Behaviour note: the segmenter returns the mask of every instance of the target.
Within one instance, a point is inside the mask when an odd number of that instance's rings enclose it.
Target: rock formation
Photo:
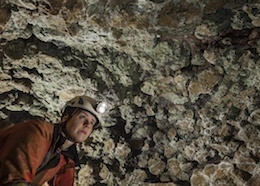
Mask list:
[[[85,144],[78,147],[83,165],[78,171],[75,186],[100,185],[189,186],[203,186],[214,185],[223,186],[242,185],[255,186],[260,184],[260,70],[260,5],[258,1],[246,0],[227,1],[217,0],[208,1],[204,0],[127,0],[123,1],[111,0],[59,0],[0,0],[0,124],[2,128],[26,119],[41,117],[57,122],[60,116],[60,110],[67,100],[77,95],[86,94],[109,103],[109,111],[105,116],[105,123],[102,129],[95,132]]]

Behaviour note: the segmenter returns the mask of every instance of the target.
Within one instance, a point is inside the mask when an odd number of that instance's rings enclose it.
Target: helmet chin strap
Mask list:
[[[68,122],[78,110],[78,108],[76,108],[69,116],[64,123],[63,121],[62,124],[62,132],[65,136],[64,137],[68,140],[74,143],[78,143],[74,140],[76,139],[71,138],[67,132],[66,130],[66,126]]]
[[[70,142],[76,143],[76,141],[68,135],[68,134],[65,129],[64,127],[62,131],[62,133],[66,136],[63,136],[67,139],[66,140],[72,141]]]

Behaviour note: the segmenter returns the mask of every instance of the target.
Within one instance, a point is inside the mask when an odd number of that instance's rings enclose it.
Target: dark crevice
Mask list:
[[[0,123],[1,123],[0,127],[2,127],[3,125],[3,127],[7,126],[11,124],[17,124],[24,121],[32,119],[43,119],[39,116],[35,116],[31,115],[28,111],[10,111],[6,109],[2,109],[2,112],[8,114],[8,120],[0,119]]]

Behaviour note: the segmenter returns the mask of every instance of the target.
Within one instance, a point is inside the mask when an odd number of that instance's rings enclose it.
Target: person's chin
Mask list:
[[[84,137],[82,136],[76,139],[77,144],[78,143],[81,143],[85,141],[87,139],[84,135]]]
[[[74,140],[76,141],[74,142],[78,143],[82,143],[84,140],[82,138],[78,138]]]

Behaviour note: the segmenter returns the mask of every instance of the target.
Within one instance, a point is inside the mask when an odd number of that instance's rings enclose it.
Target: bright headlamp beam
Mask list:
[[[96,110],[97,112],[101,114],[105,113],[105,112],[107,108],[107,103],[105,102],[101,102],[97,105]]]

